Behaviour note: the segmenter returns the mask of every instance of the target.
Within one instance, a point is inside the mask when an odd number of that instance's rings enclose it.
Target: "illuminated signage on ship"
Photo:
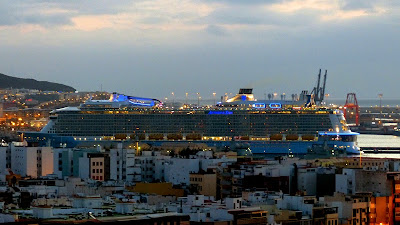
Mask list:
[[[234,113],[230,111],[209,111],[209,113],[207,114],[212,115],[230,115]]]

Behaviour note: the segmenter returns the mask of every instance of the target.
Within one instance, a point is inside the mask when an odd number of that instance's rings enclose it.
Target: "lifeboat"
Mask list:
[[[274,140],[279,141],[277,140],[282,140],[283,136],[282,134],[273,134],[270,136],[270,140]]]
[[[186,140],[201,140],[201,138],[202,138],[200,134],[192,133],[191,134],[187,134],[186,136]]]
[[[306,135],[302,135],[302,137],[301,137],[303,141],[313,141],[315,139],[315,135],[305,134]]]
[[[182,140],[183,137],[182,134],[178,134],[180,133],[176,134],[175,133],[173,134],[167,134],[167,139],[170,140]]]
[[[160,133],[156,133],[154,134],[149,134],[149,140],[162,140],[164,139],[164,135]]]
[[[290,134],[286,135],[286,140],[291,141],[295,141],[299,139],[299,136],[296,134]]]
[[[127,138],[127,134],[115,134],[114,136],[115,140],[126,140]]]

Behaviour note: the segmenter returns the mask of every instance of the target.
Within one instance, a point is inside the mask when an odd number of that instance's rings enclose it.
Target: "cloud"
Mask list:
[[[361,9],[368,10],[373,10],[375,6],[375,4],[379,2],[378,0],[343,0],[341,5],[341,9],[346,10],[357,10]]]
[[[272,4],[277,3],[283,1],[281,0],[267,0],[269,1],[261,0],[203,0],[203,2],[214,3],[223,3],[227,5],[231,5],[246,6],[256,6],[261,5]]]
[[[274,4],[268,5],[266,6],[269,10],[282,13],[291,13],[303,10],[310,10],[323,11],[334,10],[336,9],[337,1],[331,0],[333,1],[319,0],[290,0],[288,1],[281,1]]]
[[[273,27],[300,27],[337,20],[347,20],[374,15],[382,15],[389,6],[385,1],[359,0],[274,0],[270,1],[254,0],[223,0],[219,1],[213,0],[198,1],[194,0],[120,0],[116,1],[100,0],[95,1],[87,0],[76,1],[62,0],[57,1],[45,0],[2,0],[0,4],[0,26],[36,25],[43,28],[54,29],[79,30],[89,32],[106,29],[113,30],[133,30],[137,29],[146,30],[154,29],[161,30],[185,30],[190,31],[207,29],[209,24],[226,30],[233,29],[269,29]],[[211,32],[216,27],[211,27]]]
[[[227,36],[228,34],[228,32],[223,27],[216,25],[208,25],[206,29],[206,33],[207,32],[214,35],[219,36]]]
[[[93,15],[111,15],[123,12],[126,5],[132,1],[125,0],[113,1],[111,4],[110,1],[102,0],[91,1],[87,0],[76,1],[58,0],[57,1],[45,0],[41,1],[37,0],[2,0],[0,3],[0,26],[36,25],[44,27],[70,25],[74,17]]]
[[[247,7],[240,6],[236,6],[222,7],[216,10],[209,15],[205,19],[206,22],[216,24],[223,25],[226,27],[231,27],[242,28],[247,29],[252,27],[256,29],[266,29],[274,27],[280,27],[284,28],[289,27],[306,26],[313,23],[317,20],[318,15],[314,12],[306,11],[298,11],[288,14],[272,10],[269,6],[258,7],[246,6]]]
[[[0,14],[2,15],[0,18],[0,26],[11,26],[25,24],[32,25],[51,26],[68,24],[71,22],[70,17],[74,12],[65,9],[59,8],[53,8],[46,5],[38,4],[29,5],[26,3],[22,3],[18,1],[15,3],[9,3],[11,2],[6,0],[0,2]]]

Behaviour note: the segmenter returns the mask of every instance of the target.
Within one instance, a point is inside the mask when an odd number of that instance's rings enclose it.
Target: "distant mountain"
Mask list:
[[[12,88],[19,89],[35,89],[43,91],[56,91],[69,92],[73,92],[77,90],[75,88],[66,85],[45,81],[39,81],[32,79],[19,78],[10,76],[0,73],[0,89]]]

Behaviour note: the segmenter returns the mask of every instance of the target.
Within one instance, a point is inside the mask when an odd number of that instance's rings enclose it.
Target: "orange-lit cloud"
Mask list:
[[[214,10],[213,4],[209,5],[204,3],[197,3],[187,0],[183,1],[167,0],[157,0],[155,1],[147,1],[135,3],[126,8],[123,13],[114,14],[92,15],[81,15],[72,17],[71,20],[73,24],[71,25],[64,26],[65,29],[73,29],[85,31],[91,31],[103,29],[149,29],[153,28],[165,30],[182,29],[187,29],[189,30],[202,28],[206,25],[195,25],[190,22],[200,18],[206,16]]]
[[[266,6],[267,9],[276,12],[284,14],[288,14],[295,13],[303,11],[313,12],[317,15],[321,22],[333,20],[348,20],[365,16],[373,15],[377,15],[385,13],[387,11],[382,7],[376,7],[372,9],[358,9],[346,10],[342,9],[342,1],[336,0],[287,0],[282,2]]]
[[[338,4],[337,1],[331,0],[333,1],[319,0],[293,0],[289,1],[282,1],[282,2],[266,6],[267,9],[277,12],[284,13],[291,13],[303,10],[312,10],[323,11],[334,10],[338,8]]]

